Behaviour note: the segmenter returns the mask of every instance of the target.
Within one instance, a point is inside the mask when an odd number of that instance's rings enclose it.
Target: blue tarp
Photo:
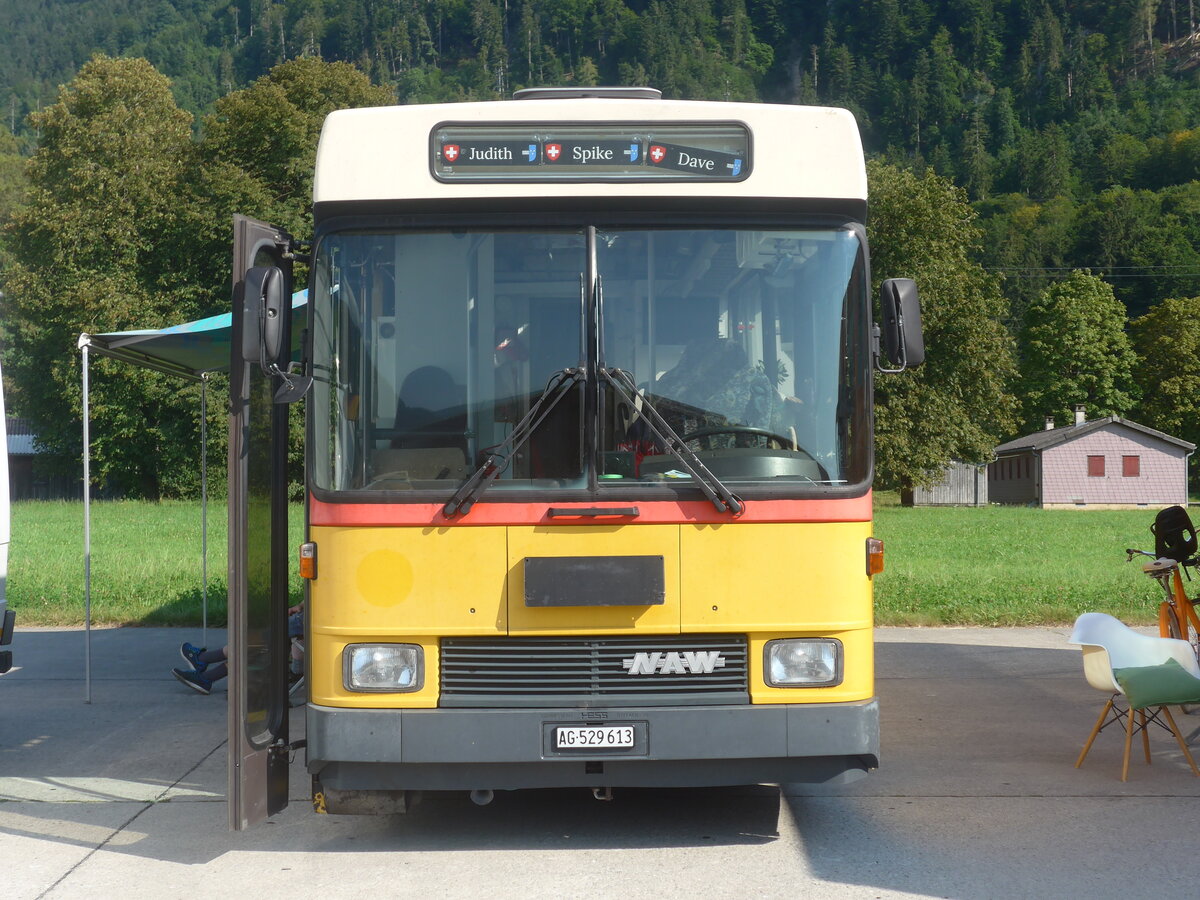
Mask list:
[[[160,329],[126,331],[95,335],[85,334],[80,336],[79,345],[88,347],[98,353],[161,371],[195,378],[210,372],[228,372],[231,358],[232,313],[218,315]],[[297,345],[307,319],[307,289],[294,294],[292,299],[293,319],[293,344]]]

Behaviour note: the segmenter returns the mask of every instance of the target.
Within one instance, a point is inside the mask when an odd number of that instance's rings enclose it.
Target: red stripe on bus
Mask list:
[[[870,521],[872,517],[872,495],[869,491],[859,498],[810,500],[747,500],[744,514],[736,520],[726,513],[719,513],[708,501],[624,501],[620,503],[566,502],[476,503],[467,514],[448,519],[442,513],[442,504],[336,503],[324,502],[310,495],[309,522],[315,526],[458,526],[611,524],[722,524],[736,521],[744,523],[842,522]],[[607,505],[624,509],[636,505],[638,516],[581,516],[575,519],[563,513],[573,506],[593,512],[597,507]],[[547,514],[552,506],[558,514],[552,518]]]

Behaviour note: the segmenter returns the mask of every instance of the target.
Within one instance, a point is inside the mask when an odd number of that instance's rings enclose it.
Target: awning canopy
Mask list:
[[[77,345],[82,354],[82,374],[84,522],[85,702],[91,703],[91,532],[89,358],[91,352],[201,383],[200,429],[201,433],[201,556],[202,644],[207,644],[208,599],[207,540],[207,374],[214,372],[228,372],[231,365],[232,339],[232,313],[226,313],[161,329],[128,331],[94,335],[80,334]],[[292,349],[295,357],[307,320],[307,290],[293,294]]]
[[[224,313],[193,321],[160,329],[126,331],[95,335],[81,334],[78,343],[80,349],[86,347],[95,353],[191,380],[199,380],[208,372],[229,372],[231,352],[232,313]],[[307,289],[293,294],[293,347],[298,348],[299,339],[307,318]]]

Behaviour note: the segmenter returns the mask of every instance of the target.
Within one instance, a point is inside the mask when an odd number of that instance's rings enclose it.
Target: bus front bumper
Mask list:
[[[617,708],[365,710],[308,705],[306,717],[308,769],[324,788],[340,791],[387,791],[575,787],[672,787],[778,783],[842,783],[855,780],[879,765],[878,701],[874,698],[862,702],[828,704]],[[555,749],[555,732],[561,726],[633,726],[632,748]]]

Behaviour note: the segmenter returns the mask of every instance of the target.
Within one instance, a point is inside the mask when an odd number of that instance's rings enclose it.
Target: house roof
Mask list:
[[[6,417],[7,450],[10,456],[27,456],[36,455],[38,451],[35,447],[34,437],[28,419],[19,417]]]
[[[1039,452],[1056,445],[1068,442],[1104,428],[1110,425],[1120,425],[1141,433],[1150,437],[1191,451],[1196,449],[1196,445],[1118,416],[1109,416],[1076,424],[1040,431],[998,445],[993,452],[998,457],[1030,451]]]

